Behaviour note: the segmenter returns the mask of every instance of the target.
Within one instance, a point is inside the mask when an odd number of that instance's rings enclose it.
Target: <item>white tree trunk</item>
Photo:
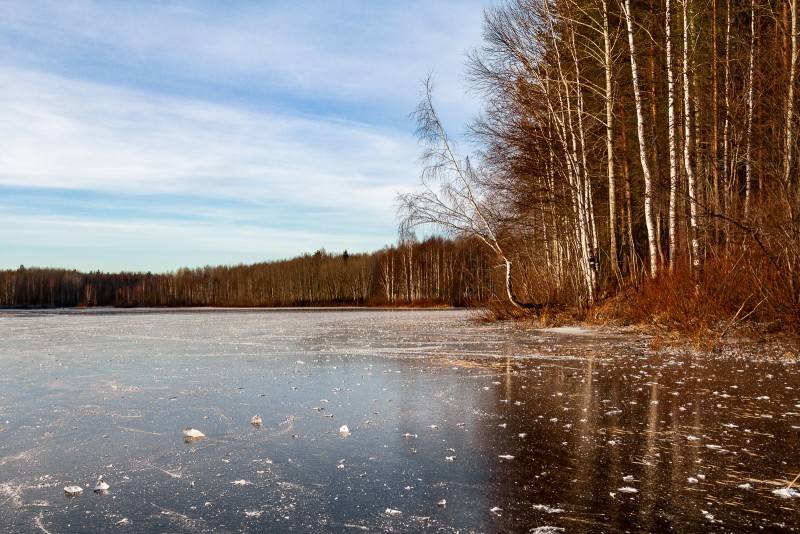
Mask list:
[[[798,56],[797,29],[797,0],[789,0],[789,4],[791,13],[791,40],[790,67],[788,85],[786,120],[785,135],[786,143],[784,157],[784,165],[783,180],[788,193],[791,189],[790,181],[791,177],[791,169],[794,159],[793,155],[794,135],[794,110],[796,67]],[[794,209],[793,202],[789,202],[790,209]]]
[[[552,23],[552,18],[548,16],[548,27],[552,40],[559,82],[563,89],[563,97],[562,91],[558,91],[560,113],[552,113],[562,131],[561,139],[565,154],[565,162],[568,170],[567,175],[571,193],[577,264],[582,284],[586,291],[586,301],[591,305],[594,300],[595,282],[594,271],[589,261],[592,256],[590,217],[588,211],[587,193],[588,183],[586,166],[585,145],[582,128],[582,90],[573,33],[569,42],[575,65],[576,80],[574,84],[570,82],[564,69],[557,38]],[[571,94],[575,90],[578,109],[573,106]],[[569,27],[571,33],[574,28]]]
[[[673,70],[671,4],[670,0],[665,1],[665,36],[668,101],[667,105],[668,119],[669,165],[670,188],[669,203],[668,237],[669,241],[669,269],[674,270],[678,249],[677,226],[677,195],[678,191],[677,132],[675,105],[675,78]]]
[[[653,198],[653,190],[652,177],[646,153],[646,144],[641,92],[640,90],[635,48],[633,20],[630,7],[630,0],[625,0],[623,9],[627,25],[633,88],[637,120],[637,132],[639,144],[640,159],[645,185],[644,203],[645,219],[648,235],[650,270],[651,277],[655,278],[658,274],[658,261],[657,238],[654,219],[652,202]]]
[[[575,39],[575,23],[570,20],[570,40],[572,57],[575,70],[575,86],[577,105],[577,115],[578,139],[580,143],[580,172],[578,176],[580,200],[578,205],[580,210],[579,221],[582,226],[581,239],[581,261],[583,265],[584,282],[587,293],[587,300],[590,305],[594,303],[596,283],[596,260],[595,255],[598,247],[595,220],[593,214],[592,189],[588,169],[587,155],[583,117],[585,110],[583,95],[583,86]]]
[[[689,75],[691,68],[689,57],[689,49],[690,35],[692,27],[689,20],[689,0],[683,0],[683,49],[684,121],[684,166],[687,180],[690,214],[689,228],[691,243],[692,264],[695,269],[699,264],[699,248],[697,222],[698,207],[696,194],[696,178],[692,158],[694,149],[692,131],[691,87]]]
[[[723,131],[723,190],[722,194],[723,202],[723,209],[728,217],[732,215],[733,202],[730,194],[732,175],[730,152],[731,96],[731,27],[732,23],[731,16],[731,1],[726,0],[726,25],[725,48],[725,64],[724,111],[725,115]],[[726,234],[726,241],[731,236]]]
[[[747,117],[746,149],[745,170],[746,177],[745,188],[745,206],[744,208],[745,218],[749,217],[752,198],[752,140],[754,101],[754,72],[755,54],[756,34],[755,30],[756,20],[755,0],[751,0],[750,13],[751,18],[750,31],[750,44],[749,53],[748,76]]]
[[[602,0],[603,16],[604,58],[606,91],[605,97],[606,111],[606,135],[607,169],[609,196],[609,230],[611,266],[612,272],[619,279],[621,275],[618,260],[618,247],[616,234],[617,224],[616,192],[614,158],[613,131],[614,122],[613,107],[613,88],[612,84],[613,78],[611,50],[611,43],[608,18],[609,0]]]

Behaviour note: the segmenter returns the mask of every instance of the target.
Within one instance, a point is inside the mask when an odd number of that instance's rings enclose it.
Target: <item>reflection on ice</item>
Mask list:
[[[96,311],[0,313],[0,531],[94,530],[98,524],[131,525],[136,531],[431,531],[538,532],[766,530],[796,531],[800,522],[800,493],[792,479],[800,470],[800,377],[795,360],[745,357],[735,351],[707,356],[684,350],[650,352],[647,340],[634,333],[567,329],[533,330],[516,324],[478,324],[460,311],[268,311],[126,312]],[[99,486],[98,472],[113,482],[113,495],[63,499],[61,489],[75,484]],[[175,431],[189,421],[202,422],[200,431],[184,446]]]

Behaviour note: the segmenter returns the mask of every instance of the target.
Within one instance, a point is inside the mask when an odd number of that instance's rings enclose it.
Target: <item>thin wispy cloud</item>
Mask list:
[[[407,116],[417,100],[420,79],[435,70],[444,112],[459,129],[478,108],[465,94],[461,80],[464,50],[479,43],[481,3],[396,3],[326,2],[222,4],[198,2],[8,2],[0,6],[0,205],[2,226],[16,230],[0,234],[0,268],[13,268],[21,263],[108,270],[169,270],[184,266],[276,259],[324,248],[374,251],[395,239],[394,192],[414,185],[418,171],[416,142]],[[88,249],[78,264],[63,253],[71,247]]]

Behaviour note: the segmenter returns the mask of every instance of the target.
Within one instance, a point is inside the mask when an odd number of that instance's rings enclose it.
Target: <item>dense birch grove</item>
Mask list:
[[[508,307],[511,312],[522,304],[562,305],[587,312],[610,302],[631,301],[657,315],[672,313],[685,319],[714,307],[713,319],[742,320],[747,317],[796,323],[800,317],[800,175],[798,171],[797,68],[798,53],[797,0],[511,0],[485,12],[483,43],[468,56],[468,77],[471,88],[484,98],[485,109],[470,128],[473,154],[460,153],[436,114],[434,83],[427,81],[416,117],[424,152],[420,190],[400,196],[404,229],[433,225],[457,235],[479,237],[498,262],[509,266]]]
[[[20,267],[15,270],[0,271],[0,307],[76,307],[113,306],[117,307],[236,306],[338,306],[369,305],[386,306],[431,305],[465,306],[486,304],[492,294],[494,268],[483,250],[472,240],[450,240],[431,238],[421,242],[406,237],[398,244],[370,254],[329,253],[323,250],[289,260],[251,265],[225,266],[185,269],[163,274],[141,273],[83,273],[69,270]]]

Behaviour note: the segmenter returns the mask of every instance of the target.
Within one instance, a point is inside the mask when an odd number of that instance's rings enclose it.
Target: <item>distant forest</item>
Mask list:
[[[398,196],[401,237],[420,229],[441,231],[454,240],[433,239],[419,243],[406,239],[390,249],[363,255],[317,253],[288,261],[236,267],[210,267],[161,275],[88,273],[25,269],[0,273],[0,306],[277,306],[428,303],[453,305],[486,304],[499,317],[547,316],[567,310],[579,318],[654,324],[696,332],[724,332],[746,320],[756,328],[800,333],[800,28],[798,0],[736,2],[716,0],[507,0],[485,10],[483,41],[468,57],[467,78],[471,91],[483,100],[483,110],[469,128],[470,148],[466,153],[448,134],[435,108],[433,79],[424,85],[418,109],[412,114],[422,149],[420,187]]]
[[[111,306],[116,307],[184,307],[188,306],[235,307],[367,306],[468,306],[486,304],[491,298],[496,270],[481,245],[475,239],[456,239],[431,238],[421,242],[406,238],[398,244],[373,253],[331,253],[321,250],[288,260],[245,265],[206,267],[161,274],[143,273],[84,273],[73,270],[20,267],[16,270],[0,271],[0,307],[35,308]]]

